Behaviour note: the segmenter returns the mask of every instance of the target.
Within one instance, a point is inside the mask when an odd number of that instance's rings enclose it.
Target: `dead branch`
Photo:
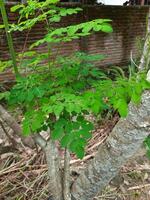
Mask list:
[[[36,145],[35,144],[32,138],[30,137],[26,138],[22,136],[22,131],[21,127],[16,121],[5,109],[1,104],[0,106],[0,117],[14,132],[15,133],[20,137],[22,142],[24,145],[29,147],[32,148]]]

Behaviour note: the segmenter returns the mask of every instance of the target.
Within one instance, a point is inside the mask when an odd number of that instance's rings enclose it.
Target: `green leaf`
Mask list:
[[[72,152],[76,153],[76,148],[78,144],[76,141],[77,140],[74,140],[70,143],[69,148]]]
[[[67,32],[68,36],[72,36],[78,31],[78,27],[74,26],[72,26],[68,28]]]
[[[140,103],[141,99],[141,94],[136,93],[136,91],[133,91],[132,93],[131,100],[133,103],[138,104]]]
[[[53,111],[52,106],[48,104],[46,104],[42,106],[42,110],[43,112],[52,113]]]
[[[82,30],[83,33],[87,33],[92,30],[93,26],[92,26],[89,24],[88,24],[84,26]]]
[[[144,142],[149,149],[150,149],[150,137],[148,136],[145,140]]]
[[[54,129],[51,134],[51,138],[54,140],[61,139],[61,138],[64,134],[64,131],[62,127],[60,128]]]
[[[32,123],[31,128],[33,132],[36,132],[40,127],[41,129],[41,122],[37,120],[33,120]]]
[[[11,92],[1,92],[0,95],[0,100],[4,99],[7,100],[8,100],[10,93]]]
[[[92,131],[94,129],[94,125],[90,122],[87,122],[82,124],[82,129],[88,131]]]
[[[75,105],[72,103],[67,103],[66,106],[66,110],[67,112],[72,113],[74,110],[75,112]]]
[[[60,116],[60,115],[62,112],[64,108],[63,104],[57,104],[59,105],[54,105],[53,107],[53,111],[54,113],[57,117]]]
[[[68,15],[76,14],[77,13],[76,9],[74,9],[70,8],[66,10]]]
[[[56,15],[55,15],[48,20],[51,22],[60,22],[61,18],[60,16]]]
[[[5,26],[0,24],[0,29],[6,28],[5,27]]]
[[[84,153],[84,148],[81,146],[77,146],[75,150],[75,152],[77,156],[79,159],[83,159],[85,152]]]
[[[80,90],[80,89],[83,89],[86,85],[85,81],[79,81],[73,84],[73,87],[75,90]],[[82,72],[81,73],[83,76],[84,74],[82,74]],[[83,73],[85,73],[83,72]]]
[[[67,13],[66,9],[63,8],[61,9],[59,14],[64,17],[65,15],[66,17]]]
[[[71,134],[73,129],[72,122],[70,121],[69,120],[65,126],[65,131],[67,134]]]
[[[101,30],[102,31],[108,33],[114,32],[113,31],[113,30],[110,24],[103,24]]]
[[[24,5],[23,4],[19,4],[17,5],[16,5],[12,7],[11,6],[11,10],[10,8],[11,12],[15,12],[17,10],[21,8],[24,8]]]
[[[42,125],[44,122],[45,116],[44,118],[44,113],[41,111],[36,111],[32,114],[31,119],[31,123],[30,121],[31,125],[30,125],[33,132],[35,132],[39,129],[40,129]]]
[[[82,136],[84,137],[82,138],[89,139],[93,136],[92,135],[91,132],[86,130],[79,130],[78,133],[79,134]]]
[[[24,119],[22,123],[23,135],[27,136],[30,135],[31,132],[30,127],[30,122]]]
[[[145,89],[150,89],[150,82],[145,80],[143,80],[142,79],[141,84],[144,90]]]
[[[117,101],[115,106],[118,110],[119,113],[121,117],[126,117],[128,113],[128,106],[127,102],[123,99],[118,99],[118,101]]]
[[[102,30],[103,26],[101,25],[95,25],[93,28],[93,30],[97,32],[98,31]]]
[[[76,140],[76,141],[78,145],[78,146],[82,146],[84,149],[87,144],[87,142],[85,138],[81,138],[81,137]]]
[[[102,106],[102,104],[100,100],[99,98],[99,100],[95,99],[94,101],[94,98],[91,106],[91,109],[94,114],[98,114],[101,110]]]
[[[55,123],[54,128],[57,129],[61,128],[65,126],[67,125],[65,124],[69,123],[63,118],[59,118]]]
[[[66,135],[61,139],[60,143],[62,147],[66,147],[70,144],[68,143],[71,143],[73,138],[72,137],[72,136],[68,134]]]
[[[32,91],[29,91],[27,92],[26,101],[31,102],[33,100],[34,96]]]

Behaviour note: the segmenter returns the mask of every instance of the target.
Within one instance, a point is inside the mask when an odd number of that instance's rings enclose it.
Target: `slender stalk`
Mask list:
[[[12,61],[13,61],[13,66],[16,77],[17,75],[18,77],[19,73],[17,66],[16,57],[14,48],[11,34],[9,28],[8,19],[5,6],[4,4],[4,0],[0,0],[0,8],[2,16],[3,21],[5,28],[7,39],[10,53]]]
[[[47,43],[48,53],[48,61],[49,71],[51,67],[50,57],[51,55],[51,46],[49,42]],[[46,17],[45,19],[46,24],[47,28],[46,26],[47,30],[48,33],[50,29],[50,24],[48,20],[47,19]],[[44,13],[43,9],[41,8],[42,13]]]

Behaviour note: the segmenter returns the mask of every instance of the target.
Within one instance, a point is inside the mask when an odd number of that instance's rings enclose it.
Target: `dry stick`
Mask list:
[[[11,128],[14,132],[15,133],[20,137],[23,144],[31,148],[34,146],[33,140],[30,138],[26,138],[22,136],[22,130],[20,126],[12,116],[6,111],[2,105],[0,105],[0,118]]]
[[[32,29],[29,29],[26,35],[25,41],[23,46],[21,59],[20,60],[20,67],[21,67],[24,55],[24,54],[26,47],[29,35],[29,34],[31,30]]]
[[[70,185],[70,154],[68,150],[66,149],[65,148],[64,163],[64,169],[63,184],[63,192],[64,200],[71,200]]]
[[[0,123],[1,127],[8,138],[10,142],[11,142],[14,147],[18,144],[17,143],[16,140],[12,137],[10,136],[5,127],[3,124],[3,123],[0,119]]]
[[[24,54],[26,49],[29,36],[29,34],[31,30],[31,29],[32,28],[28,29],[25,39],[25,40],[21,54],[22,54],[20,61],[20,68],[23,60]],[[38,12],[37,15],[39,12],[38,10]]]
[[[107,137],[107,135],[103,136],[102,136],[98,139],[102,139],[100,141],[95,144],[93,144],[89,149],[88,147],[88,152],[89,152],[97,147],[105,141]]]
[[[76,164],[79,163],[83,162],[81,163],[85,162],[90,159],[94,157],[96,153],[96,152],[93,153],[84,157],[82,160],[78,159],[72,160],[70,161],[70,165]]]
[[[50,60],[51,48],[50,43],[47,43],[48,53],[48,59],[49,71],[51,66],[50,64]],[[50,29],[50,25],[48,20],[47,19],[46,17],[45,19],[47,26],[48,31]],[[44,13],[43,9],[41,8],[42,13]]]
[[[131,190],[136,190],[141,189],[146,187],[150,187],[150,184],[144,184],[136,186],[135,186],[128,188],[129,192]]]

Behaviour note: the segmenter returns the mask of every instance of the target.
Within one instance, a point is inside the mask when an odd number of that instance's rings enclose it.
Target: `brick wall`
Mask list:
[[[130,52],[132,51],[134,58],[137,54],[137,48],[136,44],[137,38],[144,38],[145,33],[146,29],[146,17],[148,13],[149,7],[133,7],[111,6],[84,6],[83,9],[84,9],[83,13],[63,19],[59,25],[56,26],[64,26],[98,18],[105,18],[112,19],[113,33],[109,34],[103,33],[97,33],[82,39],[67,43],[53,45],[52,49],[53,51],[53,55],[57,55],[59,54],[64,55],[68,55],[75,51],[82,50],[86,51],[91,54],[100,53],[104,54],[108,57],[102,62],[97,63],[98,66],[121,65],[127,64],[129,60],[130,56]],[[28,46],[38,39],[42,38],[42,36],[46,33],[43,22],[35,26],[30,32],[26,31],[24,32],[17,32],[13,34],[13,38],[16,51],[21,52],[24,46],[25,39],[28,34],[28,38],[27,45]],[[0,30],[0,60],[8,59],[9,55],[5,33],[4,31]],[[17,14],[10,12],[10,6],[7,6],[7,10],[10,23],[17,21],[18,18]],[[0,81],[5,79],[5,81],[9,77],[8,73],[4,73],[0,75]],[[37,48],[38,51],[46,51],[46,46],[44,45]],[[0,24],[3,22],[0,16]]]

